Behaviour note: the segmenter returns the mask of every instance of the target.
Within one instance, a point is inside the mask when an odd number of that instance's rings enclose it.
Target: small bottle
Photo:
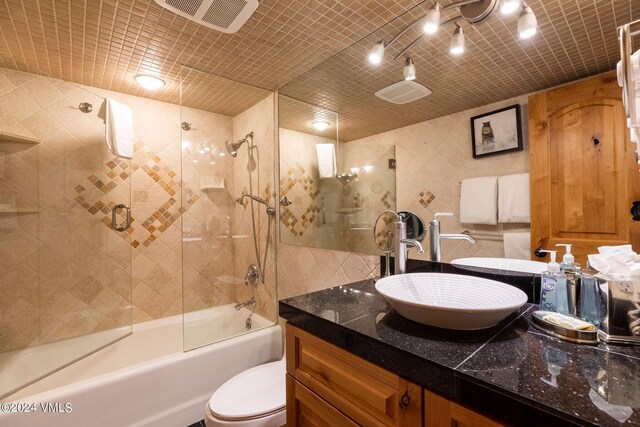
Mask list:
[[[551,258],[547,271],[542,273],[541,281],[540,308],[543,310],[556,312],[560,309],[567,310],[566,303],[566,280],[560,269],[559,265],[556,261],[556,251],[552,251],[542,250],[541,252],[549,253]]]
[[[578,316],[580,308],[579,303],[580,293],[581,265],[575,263],[575,259],[571,252],[572,248],[572,244],[556,244],[557,247],[565,247],[565,253],[563,256],[563,261],[559,265],[561,271],[565,277],[565,290],[560,294],[557,290],[557,302],[558,312],[569,315]]]
[[[563,257],[562,263],[559,264],[560,269],[563,273],[566,267],[573,267],[575,262],[575,259],[571,252],[572,248],[572,244],[556,244],[557,247],[565,247],[565,253]]]

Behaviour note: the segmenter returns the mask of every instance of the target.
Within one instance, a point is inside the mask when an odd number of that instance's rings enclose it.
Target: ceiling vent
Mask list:
[[[431,94],[432,92],[427,88],[414,81],[403,80],[380,90],[375,93],[376,96],[386,101],[396,104],[403,104],[415,101]]]
[[[235,33],[242,27],[258,7],[258,0],[154,0],[157,4],[181,16],[205,26],[224,33]]]

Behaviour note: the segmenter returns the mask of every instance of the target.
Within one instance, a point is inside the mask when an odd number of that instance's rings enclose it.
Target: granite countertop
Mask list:
[[[346,350],[446,397],[516,425],[594,425],[601,426],[640,425],[640,348],[600,344],[596,346],[578,345],[554,338],[536,329],[530,323],[531,314],[537,307],[530,302],[492,328],[478,331],[452,331],[422,325],[401,317],[374,288],[374,281],[370,279],[279,301],[281,316],[294,324]],[[528,281],[535,288],[535,278],[502,276],[501,280],[522,287]],[[448,271],[443,263],[426,270]],[[495,276],[495,272],[485,272],[484,277]],[[479,273],[456,271],[465,274]],[[530,296],[536,293],[530,288]]]

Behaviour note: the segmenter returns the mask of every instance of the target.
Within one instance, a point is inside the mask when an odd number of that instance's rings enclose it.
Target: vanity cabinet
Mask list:
[[[287,426],[397,426],[460,427],[467,426],[496,427],[501,425],[456,403],[452,402],[329,343],[288,323],[286,327],[287,387]]]

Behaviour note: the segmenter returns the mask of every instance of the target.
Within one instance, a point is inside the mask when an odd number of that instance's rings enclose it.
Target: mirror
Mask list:
[[[435,212],[456,212],[455,217],[442,219],[442,233],[461,233],[466,230],[500,234],[505,231],[528,228],[527,223],[508,226],[477,226],[459,223],[460,183],[463,179],[482,176],[515,174],[529,170],[529,156],[527,142],[527,95],[514,97],[519,91],[495,91],[496,87],[486,88],[478,79],[480,75],[454,75],[464,68],[441,46],[450,43],[450,35],[442,31],[437,36],[423,40],[411,50],[417,72],[415,82],[431,90],[431,95],[401,105],[376,96],[376,92],[402,81],[404,60],[393,60],[394,56],[422,31],[414,27],[386,52],[384,60],[374,67],[367,63],[367,56],[373,45],[382,39],[389,40],[408,24],[425,14],[430,4],[419,5],[283,87],[279,90],[280,161],[281,197],[286,195],[293,204],[282,211],[281,243],[343,250],[377,255],[381,252],[370,231],[359,233],[358,228],[372,228],[376,218],[386,209],[414,212],[424,219],[431,218]],[[526,150],[477,159],[472,158],[470,118],[514,104],[521,105],[522,125]],[[443,242],[443,261],[472,256],[504,257],[503,242],[490,237],[471,245],[467,242],[448,240]],[[365,210],[357,212],[353,197],[365,193],[357,187],[366,179],[362,172],[363,160],[370,149],[384,153],[385,148],[390,152],[376,157],[385,174],[377,178],[378,197],[365,197],[378,206],[365,205]],[[317,178],[316,151],[302,146],[308,135],[329,139],[335,147],[337,179]],[[320,135],[310,127],[316,114],[328,117],[329,128]],[[479,46],[466,53],[462,61],[477,60]],[[423,254],[411,253],[412,258],[429,260],[429,252]],[[392,158],[397,160],[397,170],[383,163]],[[441,72],[442,66],[453,72],[445,80]],[[378,200],[388,191],[387,206]],[[303,134],[291,139],[292,130]],[[352,174],[352,168],[360,168],[357,174]],[[292,159],[296,155],[308,162]],[[427,231],[423,223],[421,235]],[[338,123],[334,129],[332,119]],[[411,218],[409,228],[415,224]]]
[[[424,221],[416,214],[412,212],[406,211],[402,211],[397,214],[406,225],[406,234],[408,239],[412,239],[421,242],[423,241],[426,235],[426,229]]]
[[[340,117],[335,112],[281,95],[279,101],[280,191],[280,238],[282,243],[371,254],[379,254],[375,241],[371,237],[375,221],[382,211],[395,208],[395,147],[386,141],[375,144],[367,144],[355,142],[341,142],[338,133]]]
[[[374,232],[373,234],[374,240],[379,249],[383,252],[386,260],[385,265],[386,270],[385,272],[385,276],[390,276],[390,255],[394,250],[393,245],[395,229],[394,223],[400,219],[399,215],[393,211],[387,210],[382,212],[376,221],[374,227]]]
[[[399,219],[399,215],[392,211],[389,210],[382,212],[376,221],[374,228],[374,240],[379,249],[385,253],[393,252],[394,225]]]

